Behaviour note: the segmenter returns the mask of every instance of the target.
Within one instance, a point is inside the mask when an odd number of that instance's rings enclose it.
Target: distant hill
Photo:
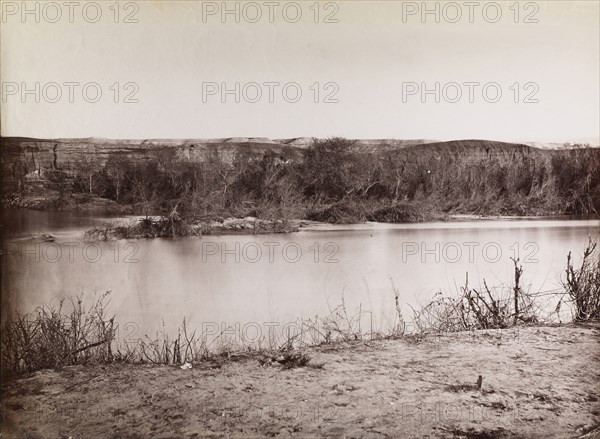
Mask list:
[[[1,165],[4,176],[4,183],[8,185],[19,176],[33,171],[55,169],[74,175],[84,166],[94,165],[100,168],[111,155],[123,156],[133,161],[143,161],[153,157],[157,152],[168,149],[174,149],[177,159],[194,162],[205,161],[210,154],[217,154],[221,160],[231,163],[236,155],[240,153],[261,156],[268,153],[276,154],[286,160],[301,160],[305,149],[314,141],[315,137],[305,137],[286,139],[270,139],[262,137],[244,137],[201,139],[147,139],[143,140],[90,138],[68,139],[41,139],[21,137],[2,137]],[[420,139],[357,139],[353,148],[358,152],[378,154],[385,152],[403,151],[402,155],[416,154],[449,155],[469,161],[478,160],[485,157],[498,156],[509,159],[517,154],[536,154],[544,151],[564,148],[556,144],[522,144],[473,139],[442,142],[434,140]]]
[[[212,139],[52,139],[2,138],[1,169],[3,198],[10,206],[47,209],[114,204],[113,208],[142,213],[150,208],[161,211],[174,203],[189,214],[213,217],[279,215],[283,210],[300,218],[331,222],[356,222],[366,220],[400,222],[439,218],[449,213],[497,215],[534,215],[564,213],[596,213],[600,211],[600,149],[542,144],[532,145],[479,139],[440,141],[420,139],[338,139],[321,143],[313,155],[306,152],[315,138],[271,139],[256,137]]]

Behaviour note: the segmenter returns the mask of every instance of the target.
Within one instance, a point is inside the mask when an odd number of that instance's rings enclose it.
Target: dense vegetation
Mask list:
[[[475,145],[476,141],[450,142],[394,149],[367,150],[357,147],[354,141],[338,138],[314,141],[304,152],[302,160],[290,160],[273,153],[238,153],[230,160],[225,160],[214,150],[202,163],[179,160],[174,149],[164,149],[154,153],[144,161],[132,161],[123,155],[113,154],[103,165],[81,164],[73,177],[57,170],[48,171],[47,175],[58,195],[51,202],[56,207],[67,204],[74,195],[80,199],[102,197],[132,208],[135,213],[176,213],[182,217],[193,220],[249,216],[264,218],[303,218],[329,222],[348,223],[370,220],[386,222],[403,222],[439,218],[449,214],[518,215],[600,213],[600,150],[596,148],[545,150],[515,144]]]

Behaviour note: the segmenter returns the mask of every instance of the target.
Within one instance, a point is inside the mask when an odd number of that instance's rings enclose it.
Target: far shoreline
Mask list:
[[[596,221],[600,227],[600,214],[576,214],[572,215],[560,214],[536,215],[489,215],[467,214],[453,214],[432,220],[399,222],[382,222],[368,221],[352,223],[332,223],[301,219],[264,219],[252,217],[239,218],[231,217],[221,221],[215,220],[198,221],[194,226],[202,229],[201,233],[187,235],[165,236],[154,237],[177,238],[197,236],[273,235],[306,232],[360,232],[411,229],[438,228],[459,228],[472,223],[482,227],[490,226],[497,227],[502,223],[508,226],[517,220],[535,223],[547,221],[559,227],[561,222],[582,221],[592,226]],[[93,209],[59,210],[18,207],[10,207],[6,210],[46,213],[61,213],[69,217],[92,218],[99,223],[76,227],[77,233],[68,236],[74,236],[113,225],[133,225],[145,219],[157,221],[168,217],[161,215],[141,215],[130,214],[120,215],[116,212],[103,212]],[[53,235],[57,230],[50,228],[29,233],[8,234],[4,224],[4,239],[8,241],[34,238],[49,241],[56,239]],[[256,222],[264,224],[264,230],[258,232],[247,224]],[[150,236],[133,236],[112,239],[135,239],[154,238]],[[285,227],[278,231],[273,230],[275,223],[286,223]]]

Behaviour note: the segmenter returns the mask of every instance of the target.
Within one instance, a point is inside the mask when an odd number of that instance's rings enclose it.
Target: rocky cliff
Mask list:
[[[303,151],[315,138],[309,137],[287,139],[245,138],[197,139],[177,139],[119,140],[92,138],[84,139],[40,139],[16,137],[2,138],[1,153],[2,183],[5,194],[15,190],[17,183],[27,176],[29,180],[40,178],[52,171],[61,171],[72,177],[85,167],[93,166],[99,170],[111,155],[126,157],[133,161],[148,160],[163,150],[174,150],[176,159],[197,162],[206,160],[211,154],[216,154],[221,160],[231,163],[237,153],[243,153],[260,156],[266,153],[274,153],[288,160],[302,159]],[[390,139],[363,139],[356,142],[355,147],[357,151],[373,153],[384,151],[402,150],[407,155],[415,154],[415,157],[449,155],[461,160],[474,161],[494,157],[501,157],[507,161],[519,156],[545,153],[543,149],[525,145],[481,140],[464,140],[445,142],[421,139],[406,140]]]
[[[194,162],[204,161],[213,153],[226,162],[231,162],[237,153],[242,152],[249,154],[261,155],[270,152],[288,159],[299,158],[303,145],[288,145],[282,141],[273,141],[268,139],[250,138],[170,140],[118,140],[93,138],[85,139],[40,139],[11,137],[2,139],[1,154],[1,165],[3,177],[3,188],[5,193],[13,191],[18,181],[27,175],[30,179],[40,178],[52,171],[61,171],[72,177],[85,167],[92,166],[100,170],[110,156],[125,157],[133,161],[143,161],[157,156],[160,151],[174,150],[176,159]]]

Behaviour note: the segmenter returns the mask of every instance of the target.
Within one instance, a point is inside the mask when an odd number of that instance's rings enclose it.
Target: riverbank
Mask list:
[[[336,343],[302,350],[310,359],[308,366],[289,369],[255,356],[238,356],[194,364],[191,369],[164,366],[112,364],[65,367],[61,370],[43,370],[4,384],[2,394],[4,420],[2,430],[3,437],[155,437],[347,437],[514,438],[593,438],[600,430],[600,363],[599,324],[569,325],[549,327],[527,327],[426,336],[421,339],[376,340]],[[479,375],[483,377],[481,389],[476,388]]]
[[[367,222],[378,222],[391,224],[439,221],[466,221],[484,219],[521,219],[554,216],[565,216],[574,214],[554,209],[543,209],[523,206],[513,211],[505,209],[500,212],[493,211],[475,212],[469,209],[461,209],[439,210],[439,206],[426,202],[399,202],[394,204],[368,203],[358,205],[348,200],[314,206],[310,204],[292,207],[297,221],[331,224],[361,224]],[[43,195],[14,195],[2,200],[2,207],[12,209],[28,209],[42,211],[76,212],[114,216],[121,215],[146,216],[147,206],[142,203],[118,203],[113,200],[87,194],[70,194],[62,196],[56,191],[48,191]],[[218,215],[211,215],[209,220],[217,220],[229,217],[242,218],[246,216],[257,216],[240,214],[245,210],[251,212],[262,209],[245,209],[240,205],[238,208],[232,207]],[[164,210],[162,214],[167,215],[170,211]],[[154,215],[160,215],[157,210]],[[273,217],[274,212],[270,212]]]
[[[127,239],[212,235],[261,234],[294,233],[303,230],[322,231],[392,229],[408,225],[451,223],[458,224],[467,222],[499,220],[506,221],[513,220],[576,219],[598,219],[599,215],[560,215],[553,212],[535,212],[530,215],[491,215],[460,213],[429,213],[425,216],[413,215],[409,213],[412,209],[406,205],[400,205],[377,211],[386,213],[376,217],[352,214],[348,216],[343,215],[344,211],[330,206],[321,210],[319,215],[297,212],[289,218],[289,211],[284,218],[271,211],[266,217],[242,215],[234,216],[212,215],[200,218],[190,218],[181,215],[175,210],[161,214],[142,215],[140,206],[118,204],[113,201],[96,197],[87,199],[82,202],[68,203],[59,208],[47,199],[33,197],[5,203],[6,207],[28,211],[77,213],[79,215],[89,215],[104,219],[103,223],[85,230],[87,239]],[[49,229],[40,233],[52,233]]]
[[[108,221],[105,225],[95,227],[86,231],[85,236],[89,239],[129,239],[188,236],[213,235],[231,235],[248,234],[253,235],[268,234],[293,233],[301,231],[321,231],[325,232],[340,231],[361,231],[392,230],[406,228],[416,228],[437,227],[441,224],[449,228],[462,226],[476,221],[481,222],[484,228],[486,221],[498,228],[497,221],[505,221],[504,227],[511,227],[510,220],[524,220],[541,221],[545,220],[564,221],[583,218],[571,216],[547,216],[491,217],[462,215],[450,216],[443,220],[427,222],[389,223],[369,221],[347,224],[339,224],[299,219],[273,220],[262,219],[253,217],[237,218],[228,218],[220,220],[200,221],[189,224],[178,221],[172,221],[166,217],[132,217]],[[598,216],[588,215],[584,219],[591,222],[597,221]]]
[[[42,194],[14,195],[8,198],[2,199],[2,208],[17,209],[27,209],[45,211],[79,212],[100,213],[105,215],[132,214],[135,212],[135,206],[131,204],[120,204],[110,199],[82,194],[71,194],[62,196],[56,191],[49,190]]]

